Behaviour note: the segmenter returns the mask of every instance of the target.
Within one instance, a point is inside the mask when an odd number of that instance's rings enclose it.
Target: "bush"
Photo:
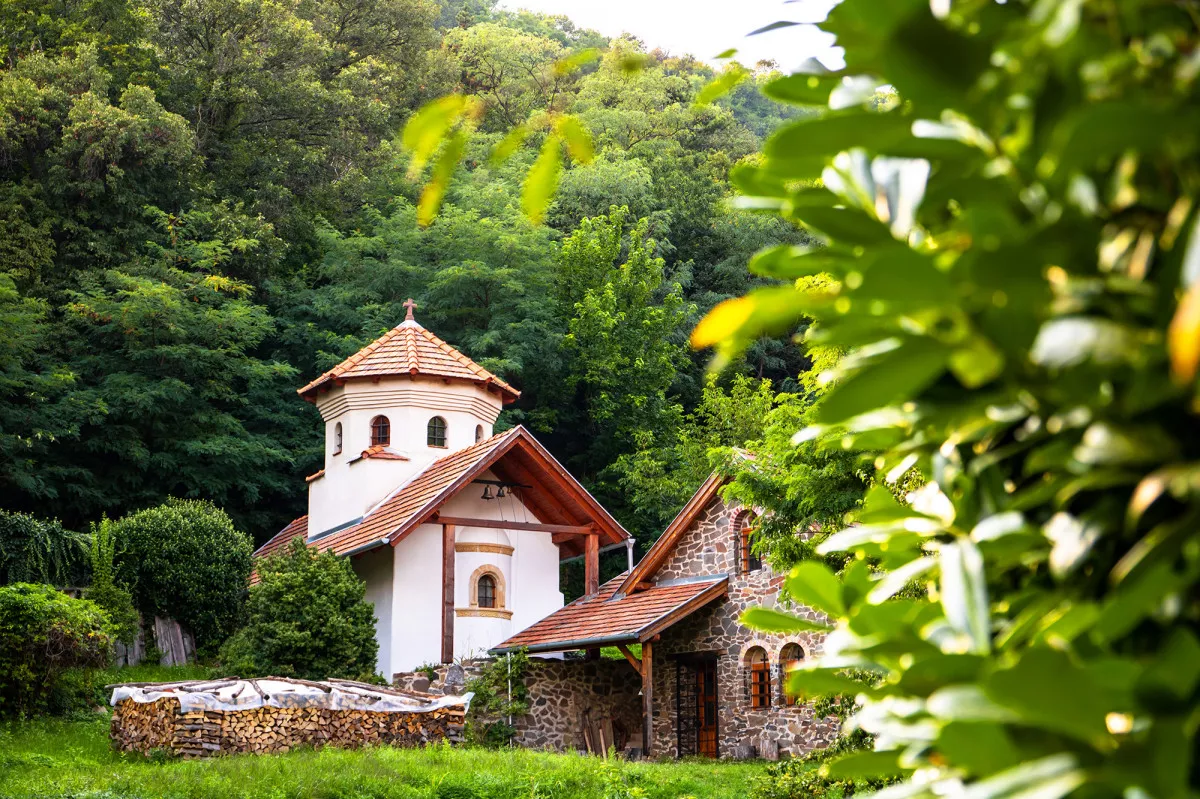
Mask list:
[[[171,499],[162,505],[129,515],[111,524],[118,545],[116,578],[119,583],[132,586],[135,605],[146,616],[160,616],[174,618],[192,631],[200,654],[212,652],[234,631],[242,618],[253,549],[250,537],[237,530],[224,512],[210,503],[202,501]]]
[[[365,583],[355,575],[348,560],[329,553],[319,553],[296,540],[285,552],[262,560],[257,565],[260,582],[251,588],[247,605],[248,624],[228,640],[220,652],[225,671],[243,676],[275,675],[317,679],[333,677],[374,679],[377,648],[373,607],[365,601]]]
[[[87,554],[86,536],[64,529],[57,520],[45,520],[21,513],[14,513],[0,510],[0,584],[26,583],[45,583],[59,586],[82,585],[86,576]]]
[[[72,667],[104,667],[110,656],[112,641],[111,626],[102,610],[91,601],[73,598],[47,585],[22,583],[0,588],[0,713],[29,715],[46,709],[64,671]]]
[[[471,744],[495,748],[509,745],[516,730],[509,722],[511,718],[521,716],[529,712],[528,693],[525,677],[531,665],[526,650],[518,650],[505,657],[491,661],[477,677],[467,682],[466,690],[474,694],[466,726],[466,738]]]

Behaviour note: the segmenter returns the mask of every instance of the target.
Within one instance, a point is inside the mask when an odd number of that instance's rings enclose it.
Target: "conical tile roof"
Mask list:
[[[520,396],[520,392],[445,342],[414,320],[411,307],[406,320],[367,346],[300,389],[298,394],[313,400],[319,391],[341,381],[399,376],[425,376],[464,381],[482,385],[497,391],[505,403],[512,402]]]

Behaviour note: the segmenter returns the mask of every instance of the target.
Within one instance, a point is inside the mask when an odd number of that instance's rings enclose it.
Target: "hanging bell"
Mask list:
[[[498,489],[496,496],[498,498],[503,498],[506,494],[505,487],[501,485]]]
[[[481,498],[484,500],[492,500],[493,498],[490,485],[485,485],[485,488]]]

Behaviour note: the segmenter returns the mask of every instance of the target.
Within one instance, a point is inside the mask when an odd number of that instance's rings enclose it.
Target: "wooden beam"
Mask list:
[[[653,643],[647,642],[642,645],[641,671],[642,679],[643,709],[643,749],[644,757],[648,759],[652,756],[653,742],[653,647]]]
[[[442,612],[442,638],[441,659],[442,663],[452,663],[454,656],[454,619],[455,597],[455,529],[453,524],[443,523],[442,527],[443,531],[442,541],[443,555],[442,565],[443,585]]]
[[[632,654],[632,653],[626,645],[618,644],[617,648],[621,653],[639,674],[642,672],[642,661]]]
[[[592,595],[598,593],[599,585],[599,535],[591,535],[586,538],[585,555],[585,594]]]
[[[432,522],[454,526],[547,532],[565,535],[581,535],[598,536],[597,532],[591,525],[565,525],[510,521],[451,516],[444,516],[440,514],[435,514]]]

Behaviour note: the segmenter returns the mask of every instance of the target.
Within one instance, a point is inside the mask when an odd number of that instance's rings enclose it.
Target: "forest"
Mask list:
[[[294,390],[404,319],[403,300],[414,296],[422,324],[523,391],[497,427],[526,424],[646,546],[708,473],[710,451],[761,438],[772,407],[801,401],[805,354],[782,338],[760,338],[717,377],[705,374],[705,357],[687,346],[692,327],[717,303],[773,281],[746,272],[749,256],[768,245],[805,242],[803,229],[775,215],[757,215],[731,206],[730,172],[754,159],[767,133],[805,110],[775,102],[759,90],[779,74],[772,62],[735,67],[747,78],[713,103],[698,95],[722,70],[688,54],[664,53],[628,35],[611,40],[564,17],[498,9],[490,0],[71,0],[54,3],[29,0],[0,9],[0,327],[0,508],[52,518],[75,530],[177,497],[211,500],[260,543],[305,509],[304,477],[321,467],[320,417]],[[434,221],[417,224],[422,180],[400,140],[405,123],[424,102],[456,92],[482,100],[474,134]],[[521,183],[536,158],[539,133],[501,164],[488,156],[514,126],[565,112],[584,124],[595,156],[566,166],[545,219],[535,225],[521,212]]]

